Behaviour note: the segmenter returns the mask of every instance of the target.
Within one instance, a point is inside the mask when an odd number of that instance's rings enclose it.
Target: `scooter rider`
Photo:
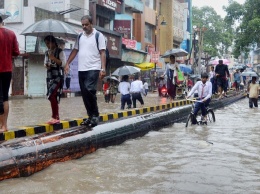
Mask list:
[[[209,80],[208,82],[208,74],[206,73],[202,73],[201,77],[201,81],[197,81],[189,93],[187,97],[188,99],[197,89],[198,91],[198,96],[196,104],[195,102],[194,113],[195,117],[200,109],[203,117],[202,120],[203,121],[205,122],[206,111],[206,107],[209,106],[210,100],[211,102],[212,90],[212,84]]]

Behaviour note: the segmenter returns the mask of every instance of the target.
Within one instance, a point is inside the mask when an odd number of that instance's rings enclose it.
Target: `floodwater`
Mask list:
[[[125,193],[136,194],[144,194],[201,193],[260,193],[260,119],[260,109],[248,109],[248,100],[247,98],[222,109],[215,111],[216,117],[216,122],[207,126],[197,126],[185,128],[183,123],[177,123],[169,127],[161,129],[160,131],[152,131],[143,137],[127,141],[120,145],[97,150],[96,152],[76,160],[69,161],[62,163],[57,163],[44,170],[29,177],[5,180],[0,183],[0,193],[21,193],[26,194],[41,193],[60,194],[58,193],[119,194]]]

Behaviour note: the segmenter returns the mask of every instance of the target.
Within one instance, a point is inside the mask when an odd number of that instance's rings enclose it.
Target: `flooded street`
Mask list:
[[[248,100],[247,98],[222,109],[215,111],[216,118],[216,122],[207,126],[196,126],[185,128],[183,123],[177,123],[172,126],[157,131],[149,132],[146,136],[139,138],[127,141],[120,145],[97,150],[95,153],[88,155],[76,160],[55,164],[44,170],[26,178],[11,179],[0,182],[0,193],[24,193],[22,194],[45,193],[55,194],[64,193],[96,193],[100,194],[115,193],[148,194],[197,193],[260,193],[260,113],[260,109],[248,109]]]

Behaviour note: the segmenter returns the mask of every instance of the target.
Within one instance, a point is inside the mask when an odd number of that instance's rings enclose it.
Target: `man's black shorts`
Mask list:
[[[227,79],[224,77],[221,77],[217,78],[217,85],[223,89],[226,87],[226,83]]]

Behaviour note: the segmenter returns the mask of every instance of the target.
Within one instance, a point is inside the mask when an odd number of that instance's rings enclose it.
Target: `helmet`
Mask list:
[[[202,73],[201,76],[201,78],[208,78],[208,74],[206,73]]]

